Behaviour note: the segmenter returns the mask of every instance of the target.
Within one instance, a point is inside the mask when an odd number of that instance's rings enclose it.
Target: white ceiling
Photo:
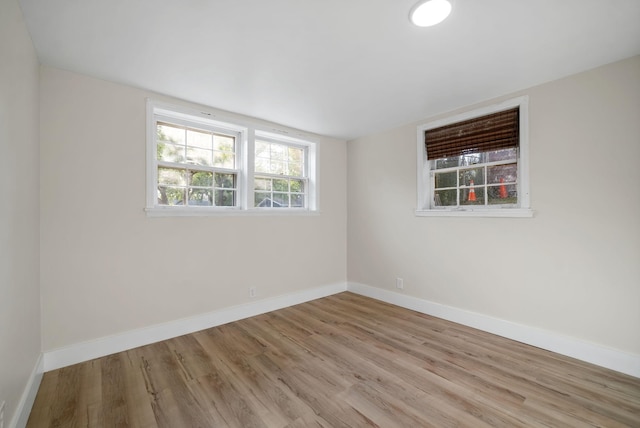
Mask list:
[[[348,139],[370,134],[628,57],[640,54],[640,0],[454,0],[452,15],[440,25],[428,28],[412,27],[407,17],[414,0],[19,0],[41,63],[146,89],[316,133]]]

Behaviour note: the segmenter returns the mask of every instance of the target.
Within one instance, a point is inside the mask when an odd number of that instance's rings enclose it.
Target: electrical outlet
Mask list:
[[[404,287],[403,283],[403,279],[401,278],[396,278],[396,288],[402,290]]]
[[[0,428],[4,428],[4,416],[5,406],[6,402],[4,401],[3,400],[0,404]]]
[[[252,297],[256,297],[256,293],[257,293],[256,287],[250,287],[249,290],[249,297],[254,298]]]

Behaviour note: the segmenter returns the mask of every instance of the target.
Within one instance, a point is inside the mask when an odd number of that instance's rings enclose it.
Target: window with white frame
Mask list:
[[[240,171],[237,167],[237,144],[240,134],[231,130],[197,123],[187,125],[163,120],[156,121],[156,148],[157,206],[199,206],[236,207],[238,201],[237,194]]]
[[[261,130],[250,125],[219,121],[210,114],[166,105],[148,100],[147,173],[147,212],[151,215],[203,215],[225,213],[278,212],[317,212],[317,143]]]
[[[418,127],[418,215],[471,215],[494,216],[532,216],[529,206],[528,174],[527,101],[526,96],[517,99],[424,125]]]
[[[256,137],[255,145],[254,192],[254,203],[256,207],[289,208],[303,208],[307,205],[306,190],[309,186],[306,171],[307,147],[264,138]]]

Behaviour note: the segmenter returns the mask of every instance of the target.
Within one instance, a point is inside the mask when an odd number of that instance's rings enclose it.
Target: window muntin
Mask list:
[[[528,126],[528,97],[524,96],[418,126],[417,216],[441,216],[531,217],[533,213],[529,206]],[[513,115],[510,111],[515,112],[517,119],[515,125],[517,132],[508,131],[507,121],[513,122]],[[432,132],[430,146],[427,138],[427,132]],[[492,129],[491,123],[500,125]]]
[[[258,208],[305,208],[307,204],[307,196],[308,182],[306,170],[307,155],[308,151],[306,147],[280,142],[256,139],[255,146],[254,205]]]

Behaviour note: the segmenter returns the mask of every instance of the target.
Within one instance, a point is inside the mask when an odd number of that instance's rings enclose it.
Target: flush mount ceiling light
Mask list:
[[[427,1],[420,1],[412,8],[409,16],[412,23],[417,26],[426,27],[435,25],[447,18],[450,13],[452,8],[451,3],[447,0],[429,0]]]

